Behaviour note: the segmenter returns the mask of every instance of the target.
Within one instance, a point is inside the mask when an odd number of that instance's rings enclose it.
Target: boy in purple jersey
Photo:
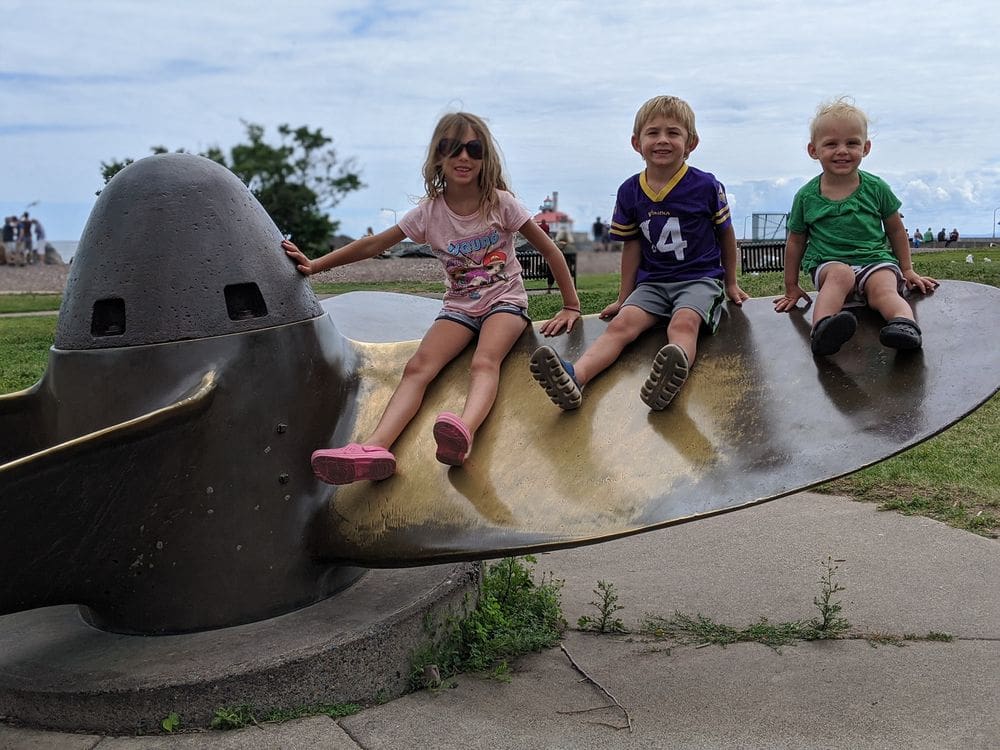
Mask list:
[[[674,96],[658,96],[646,102],[636,114],[631,145],[645,160],[646,170],[629,178],[619,187],[611,230],[612,239],[624,241],[619,298],[600,313],[601,319],[613,319],[606,330],[574,364],[560,358],[550,346],[542,346],[531,355],[530,370],[552,401],[565,411],[580,407],[584,385],[618,359],[624,348],[650,327],[667,320],[667,344],[655,355],[650,373],[640,391],[640,397],[654,411],[667,407],[685,381],[696,356],[698,337],[702,329],[715,333],[726,297],[739,306],[748,297],[736,281],[737,247],[724,188],[712,174],[687,166],[686,159],[698,144],[694,113],[686,102]]]

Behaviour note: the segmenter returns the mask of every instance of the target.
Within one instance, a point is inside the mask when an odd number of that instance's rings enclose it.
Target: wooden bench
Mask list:
[[[551,273],[549,266],[543,255],[530,244],[526,243],[516,247],[516,256],[522,268],[522,278],[525,283],[525,288],[529,290],[537,290],[544,289],[551,292],[554,284],[554,278]],[[576,283],[577,255],[575,251],[563,252],[574,283]],[[546,284],[529,286],[528,281],[542,281]]]
[[[742,273],[779,272],[784,270],[785,240],[748,240],[739,242],[740,254],[740,267]]]

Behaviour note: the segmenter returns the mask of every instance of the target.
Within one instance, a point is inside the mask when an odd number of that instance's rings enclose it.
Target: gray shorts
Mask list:
[[[904,278],[898,265],[890,262],[877,262],[865,266],[857,265],[849,265],[855,276],[855,287],[845,300],[844,307],[863,307],[868,305],[865,293],[865,284],[874,272],[886,268],[894,271],[897,278],[897,293],[902,297],[906,296],[907,290]],[[822,269],[831,264],[840,261],[828,261],[817,266],[812,273],[812,281],[817,290],[821,287],[818,282]]]
[[[490,307],[488,311],[480,316],[473,316],[463,312],[451,309],[444,309],[437,315],[436,320],[447,320],[461,324],[478,334],[487,318],[497,313],[504,313],[518,315],[530,324],[531,320],[526,310],[514,304],[506,302],[498,302]]]
[[[621,306],[633,305],[652,315],[668,320],[675,310],[682,308],[692,309],[700,315],[706,327],[713,333],[717,330],[720,321],[725,300],[725,291],[721,282],[711,278],[674,282],[641,282]]]

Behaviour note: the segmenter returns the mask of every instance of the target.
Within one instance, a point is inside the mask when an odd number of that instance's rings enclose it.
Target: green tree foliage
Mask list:
[[[227,153],[216,145],[201,154],[232,170],[249,188],[267,211],[282,233],[289,234],[307,255],[315,257],[326,252],[329,240],[340,224],[330,219],[328,213],[347,193],[364,187],[351,158],[339,163],[331,138],[323,134],[321,129],[312,130],[305,126],[292,128],[285,123],[277,127],[280,143],[274,145],[265,141],[264,126],[243,121],[248,142],[235,145]],[[134,160],[128,158],[122,161],[101,162],[101,172],[105,183]],[[155,154],[168,152],[164,146],[155,146],[150,150]]]

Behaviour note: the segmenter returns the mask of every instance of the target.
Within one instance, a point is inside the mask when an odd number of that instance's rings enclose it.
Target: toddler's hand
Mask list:
[[[784,296],[773,299],[775,311],[779,313],[788,312],[797,308],[798,299],[804,299],[806,303],[803,310],[808,309],[812,303],[812,298],[800,287],[797,286],[787,289]]]
[[[925,294],[932,292],[940,285],[938,281],[930,277],[920,276],[913,269],[903,272],[905,282],[908,289],[916,289]]]

